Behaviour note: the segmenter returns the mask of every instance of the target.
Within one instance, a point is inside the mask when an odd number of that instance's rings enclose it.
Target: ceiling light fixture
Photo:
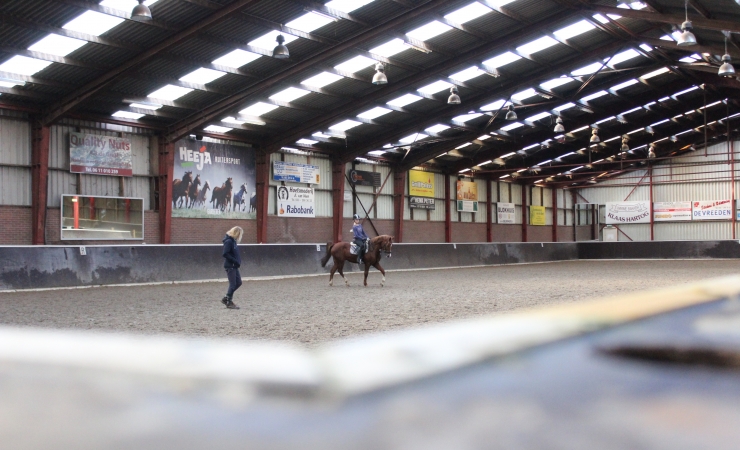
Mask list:
[[[513,121],[518,119],[518,117],[514,109],[514,106],[515,105],[511,104],[508,106],[508,110],[506,114],[505,119],[509,121]]]
[[[280,34],[275,38],[278,45],[274,48],[272,56],[277,59],[286,59],[290,57],[288,47],[283,44],[285,41],[284,35]]]
[[[461,99],[458,94],[458,90],[456,86],[452,86],[450,89],[450,95],[448,99],[447,103],[453,105],[461,104]]]
[[[378,62],[375,67],[376,71],[374,75],[372,80],[372,84],[377,85],[383,85],[389,83],[386,75],[384,72],[384,66],[382,63]]]
[[[627,152],[630,150],[628,145],[629,137],[628,135],[623,135],[622,138],[622,143],[621,147],[620,149],[622,153]]]
[[[735,77],[736,73],[735,69],[731,63],[731,58],[727,50],[727,42],[728,38],[727,35],[729,32],[725,32],[725,53],[722,57],[723,64],[719,67],[718,75],[722,77]]]
[[[556,124],[554,128],[554,132],[557,133],[563,133],[565,132],[565,128],[563,124],[563,120],[561,117],[557,117],[556,122]]]
[[[688,19],[688,0],[685,0],[685,9],[686,19],[681,26],[682,31],[678,36],[677,41],[677,45],[681,47],[697,45],[696,36],[690,31],[693,27],[692,23]]]
[[[648,155],[648,159],[654,159],[656,156],[654,149],[655,151],[655,144],[653,143],[651,143],[649,147]]]
[[[590,143],[595,144],[600,142],[600,139],[598,135],[598,129],[594,128],[592,130],[592,135],[590,138]]]
[[[152,20],[152,15],[151,11],[148,6],[144,5],[144,0],[138,0],[139,4],[134,7],[131,14],[131,19],[135,21],[142,22],[147,22]]]

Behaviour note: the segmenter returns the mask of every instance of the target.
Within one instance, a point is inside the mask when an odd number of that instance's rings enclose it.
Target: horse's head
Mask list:
[[[227,178],[227,179],[225,183],[225,187],[228,189],[231,189],[233,186],[233,181],[231,177]]]
[[[242,184],[240,188],[240,192],[246,192],[247,189],[246,184]]]
[[[186,171],[183,176],[182,178],[182,182],[185,184],[192,182],[193,178],[192,177],[192,171]]]
[[[200,175],[199,173],[195,178],[193,182],[193,185],[198,186],[201,184]]]
[[[208,191],[206,190],[210,189],[210,185],[208,180],[206,180],[204,184],[202,189],[205,191]]]
[[[375,238],[377,241],[377,246],[380,250],[382,252],[387,254],[387,257],[391,257],[392,247],[392,236],[382,235]]]

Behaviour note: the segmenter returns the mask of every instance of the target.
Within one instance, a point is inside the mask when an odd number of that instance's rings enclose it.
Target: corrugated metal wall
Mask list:
[[[390,166],[382,164],[371,164],[355,163],[354,170],[380,173],[381,183],[386,182],[381,191],[381,187],[361,186],[356,186],[355,191],[358,195],[350,201],[345,201],[344,208],[344,218],[351,218],[354,212],[358,214],[362,217],[369,211],[371,219],[393,219],[393,199],[394,185],[392,171]],[[348,180],[345,177],[345,192],[352,192],[352,188]],[[353,168],[353,164],[347,164],[345,171],[345,175]],[[377,194],[377,200],[374,208],[370,210]]]
[[[656,165],[653,169],[653,202],[716,200],[731,199],[735,189],[735,199],[739,198],[740,188],[736,180],[733,187],[731,159],[727,143],[722,143],[707,147],[707,157],[703,149],[689,156],[684,156]],[[596,186],[578,190],[579,194],[592,203],[603,205],[608,202],[630,200],[650,201],[650,180],[646,170],[640,170],[603,182]],[[732,222],[727,220],[718,221],[664,222],[654,223],[653,232],[655,240],[707,240],[732,239]],[[650,240],[650,224],[631,224],[618,227],[633,240],[638,241]],[[740,147],[740,142],[734,142],[735,160]],[[737,181],[740,167],[736,167],[735,177]],[[620,234],[619,240],[628,240],[625,236]],[[740,236],[740,225],[736,236]]]
[[[31,130],[28,122],[11,118],[0,118],[0,205],[31,206]]]

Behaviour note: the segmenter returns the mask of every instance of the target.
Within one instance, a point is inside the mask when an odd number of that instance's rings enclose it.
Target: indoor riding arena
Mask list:
[[[734,148],[740,137],[740,0],[5,0],[0,5],[0,445],[8,449],[401,449],[737,449],[740,438],[740,188]]]

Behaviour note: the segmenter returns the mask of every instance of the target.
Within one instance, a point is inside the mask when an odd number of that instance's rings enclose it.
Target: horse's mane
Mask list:
[[[388,235],[380,235],[370,239],[370,242],[374,249],[375,248],[380,247],[382,248],[384,244],[390,240],[392,240],[392,237]]]

